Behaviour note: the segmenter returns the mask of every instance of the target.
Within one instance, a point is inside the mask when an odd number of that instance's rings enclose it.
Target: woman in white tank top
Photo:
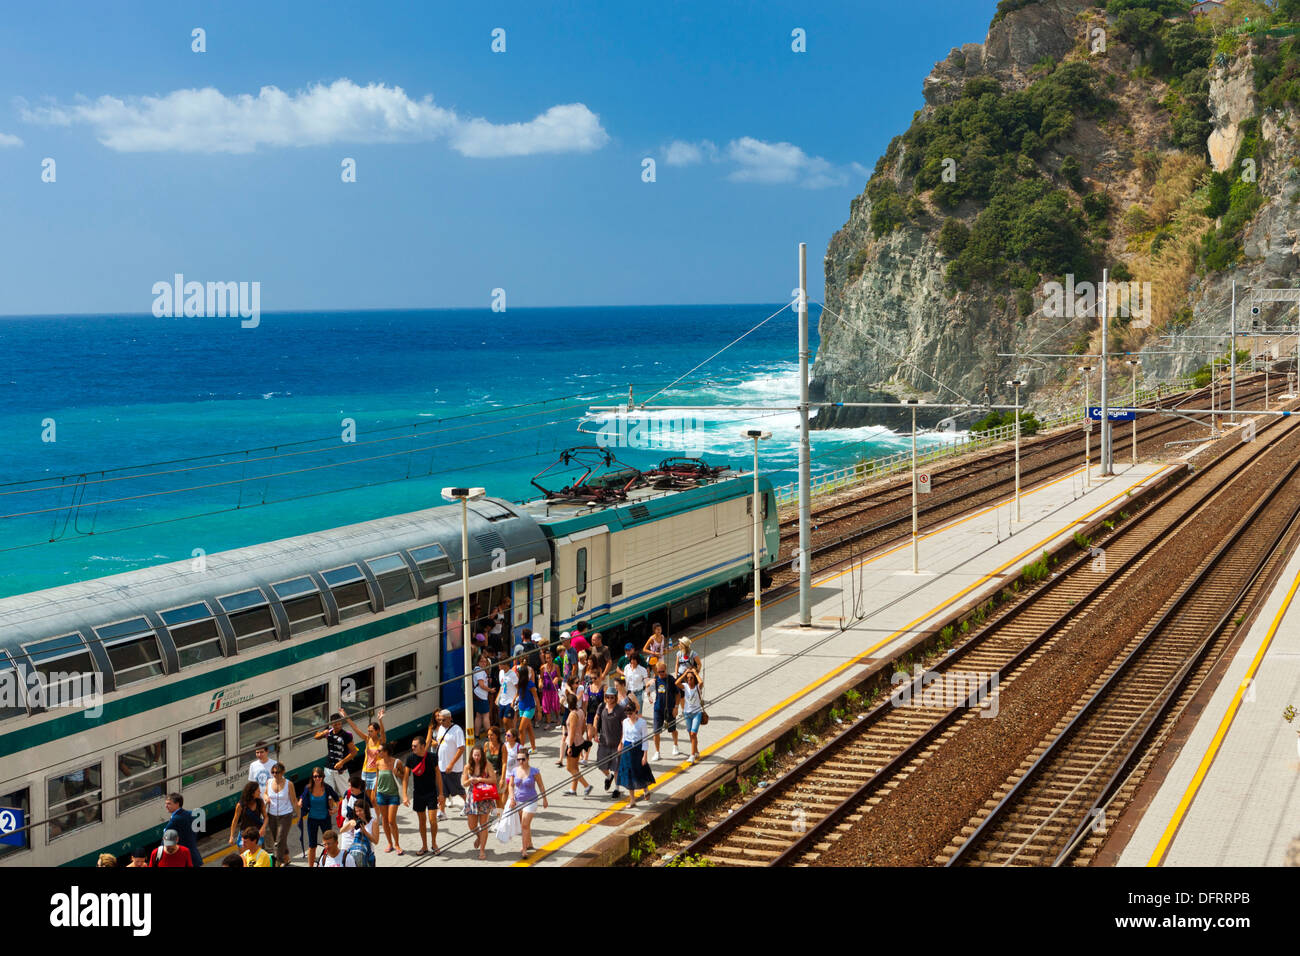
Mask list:
[[[288,846],[288,838],[297,802],[292,782],[287,779],[284,765],[278,761],[272,768],[272,777],[267,786],[267,825],[266,844],[268,849],[274,847],[274,854],[281,865],[287,865],[290,858]]]

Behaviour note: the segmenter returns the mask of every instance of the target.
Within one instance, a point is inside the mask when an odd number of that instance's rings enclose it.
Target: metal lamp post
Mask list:
[[[1136,467],[1138,442],[1137,435],[1137,416],[1136,412],[1137,394],[1137,380],[1138,368],[1142,363],[1140,359],[1129,359],[1125,361],[1130,367],[1132,378],[1132,405],[1134,409],[1132,436],[1132,463]]]
[[[1096,367],[1084,365],[1077,368],[1082,374],[1085,386],[1085,404],[1084,408],[1085,430],[1085,488],[1090,486],[1090,444],[1091,428],[1090,405],[1090,380],[1089,375]]]
[[[1020,440],[1020,413],[1019,390],[1025,383],[1019,380],[1005,381],[1005,385],[1015,388],[1015,422],[1014,426],[1015,444],[1015,504],[1016,522],[1021,521]]]
[[[919,573],[918,509],[917,456],[916,429],[916,410],[919,400],[915,399],[909,399],[904,402],[911,406],[911,480],[912,502],[912,570],[914,574]]]
[[[762,654],[761,595],[761,559],[762,541],[761,500],[759,474],[759,442],[770,438],[772,433],[759,429],[748,429],[742,435],[754,441],[753,490],[752,509],[753,515],[753,607],[754,647],[756,656]]]
[[[442,497],[449,501],[459,500],[462,505],[462,596],[461,637],[464,661],[463,689],[465,714],[464,718],[467,746],[472,749],[474,742],[474,733],[472,705],[472,654],[469,617],[470,611],[468,529],[468,501],[482,499],[486,493],[484,488],[462,488],[442,488]]]

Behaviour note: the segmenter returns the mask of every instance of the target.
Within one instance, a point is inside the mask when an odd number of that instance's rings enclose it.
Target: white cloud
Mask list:
[[[526,123],[494,124],[480,118],[461,123],[452,137],[453,147],[464,155],[475,157],[517,156],[551,152],[586,152],[599,149],[610,139],[600,124],[598,116],[582,104],[568,104],[553,107]]]
[[[849,185],[851,176],[865,179],[866,169],[855,162],[839,168],[823,158],[810,156],[792,143],[769,143],[748,136],[729,142],[726,155],[736,166],[727,178],[736,182],[750,182],[766,184],[797,184],[805,188],[815,189]]]
[[[682,166],[695,165],[703,162],[706,157],[711,160],[715,159],[717,154],[717,146],[709,140],[704,140],[697,144],[678,140],[674,140],[666,147],[664,159],[665,163],[671,166]]]
[[[23,141],[18,137],[10,134],[0,133],[0,148],[11,147],[18,147],[23,145]]]
[[[771,143],[750,137],[731,140],[721,152],[712,142],[705,140],[695,143],[674,140],[665,148],[664,161],[671,166],[695,165],[705,161],[729,163],[732,167],[726,178],[734,182],[766,184],[790,184],[811,189],[846,186],[868,179],[869,171],[858,163],[837,166],[820,157],[810,156],[792,143]]]
[[[602,147],[609,139],[597,116],[582,104],[555,105],[526,123],[495,124],[480,118],[464,118],[453,110],[435,105],[431,95],[414,101],[401,88],[372,83],[363,87],[343,78],[328,85],[318,84],[290,95],[271,85],[256,94],[225,95],[213,88],[178,90],[162,96],[145,96],[122,99],[110,96],[68,104],[21,109],[24,121],[61,126],[90,125],[103,145],[120,152],[161,151],[248,153],[261,146],[280,147],[314,146],[338,143],[415,142],[446,139],[454,150],[471,157],[517,156],[568,151],[586,152]]]

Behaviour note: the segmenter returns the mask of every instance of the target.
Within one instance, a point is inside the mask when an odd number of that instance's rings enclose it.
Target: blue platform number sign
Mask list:
[[[26,846],[24,829],[25,823],[23,810],[18,808],[0,808],[0,845],[22,847]]]
[[[1131,410],[1124,410],[1110,409],[1108,418],[1112,422],[1126,422],[1133,421],[1136,416],[1136,412]],[[1094,421],[1102,421],[1101,406],[1089,406],[1088,411],[1088,417]]]

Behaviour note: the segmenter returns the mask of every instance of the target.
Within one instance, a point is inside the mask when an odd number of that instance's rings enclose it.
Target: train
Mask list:
[[[436,707],[463,716],[462,509],[455,503],[0,599],[0,866],[94,865],[101,852],[121,856],[161,838],[166,793],[179,790],[202,821],[231,811],[246,780],[254,744],[267,740],[295,780],[323,761],[324,743],[313,738],[343,701],[360,727],[382,706],[390,740],[423,730]],[[642,641],[655,621],[670,635],[740,602],[753,586],[753,508],[759,507],[762,532],[760,571],[777,559],[777,505],[770,481],[759,479],[759,502],[754,502],[754,474],[675,458],[646,473],[630,469],[587,473],[568,486],[522,503],[486,497],[467,503],[471,613],[509,603],[509,626],[516,636],[526,627],[555,641],[581,619],[605,633],[608,646]],[[570,450],[562,459],[582,465],[584,452]],[[609,454],[591,448],[588,455],[609,464]]]

